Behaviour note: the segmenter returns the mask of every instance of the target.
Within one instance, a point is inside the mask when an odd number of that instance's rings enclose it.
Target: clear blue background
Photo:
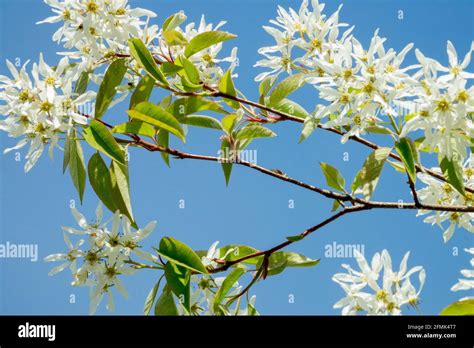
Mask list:
[[[226,188],[220,167],[213,163],[190,161],[173,161],[171,169],[165,167],[158,154],[133,150],[131,172],[133,202],[137,220],[142,225],[155,218],[159,225],[146,246],[156,245],[163,235],[172,235],[195,248],[205,249],[217,239],[223,245],[233,243],[249,244],[258,248],[267,248],[317,223],[329,215],[330,202],[312,193],[244,168],[234,168],[230,186]],[[449,289],[456,282],[461,268],[467,268],[469,259],[465,252],[453,257],[453,249],[472,246],[472,234],[459,230],[447,245],[442,242],[441,229],[424,224],[412,211],[366,211],[345,217],[288,249],[323,260],[318,267],[307,269],[292,269],[258,284],[252,289],[257,296],[257,307],[263,314],[339,314],[332,306],[344,293],[330,278],[340,270],[341,263],[355,263],[353,259],[324,258],[324,245],[334,243],[364,244],[367,256],[388,247],[397,267],[404,253],[409,249],[412,253],[408,265],[424,265],[428,274],[420,308],[422,314],[435,314],[446,305],[468,293],[452,293]],[[12,155],[0,156],[0,243],[39,243],[39,261],[0,259],[0,314],[87,314],[88,290],[69,286],[71,274],[67,271],[51,278],[46,275],[52,265],[41,261],[47,254],[65,250],[60,225],[74,226],[68,202],[77,198],[69,177],[61,174],[62,153],[57,152],[54,163],[44,156],[29,175],[23,174],[23,163],[15,162]],[[398,51],[411,41],[426,54],[446,64],[446,40],[452,40],[461,56],[467,51],[473,38],[473,1],[399,1],[362,0],[345,2],[341,15],[341,21],[356,25],[355,34],[365,46],[377,27],[388,39],[386,47],[393,47]],[[257,48],[274,43],[260,27],[276,16],[276,5],[299,7],[300,1],[249,0],[151,1],[131,1],[132,5],[151,9],[158,13],[158,23],[180,9],[185,10],[190,20],[198,21],[203,12],[212,23],[227,19],[226,29],[240,36],[232,43],[239,47],[240,61],[238,87],[251,98],[257,98],[257,84],[252,81],[257,72],[252,66],[258,59]],[[274,127],[278,138],[256,142],[250,147],[258,150],[258,163],[270,168],[281,168],[292,176],[319,185],[325,185],[317,162],[328,162],[339,167],[349,182],[369,152],[357,144],[341,145],[337,137],[318,131],[307,141],[297,145],[301,126],[284,122]],[[58,61],[55,52],[63,50],[50,40],[57,27],[53,25],[38,26],[33,23],[50,15],[50,8],[38,0],[0,0],[0,73],[6,74],[4,59],[37,60],[41,50],[52,66]],[[153,271],[145,270],[125,281],[131,298],[117,301],[117,314],[140,314],[145,297],[157,278]],[[375,198],[389,200],[410,199],[404,178],[387,166]],[[175,141],[176,146],[188,151],[216,155],[219,133],[208,130],[192,129],[185,147]],[[308,89],[297,96],[299,101],[311,110],[318,101],[314,89]],[[98,201],[89,187],[81,210],[92,217]],[[122,116],[125,104],[107,115],[107,120],[114,123]],[[2,149],[16,142],[1,134]],[[327,10],[333,12],[342,1],[328,1]],[[179,199],[186,199],[186,209],[178,209]],[[76,304],[69,304],[70,294],[76,294]],[[344,163],[342,154],[347,151],[351,160]],[[289,199],[295,200],[295,209],[288,209]],[[397,19],[399,10],[404,10],[404,20]],[[290,294],[295,296],[294,304],[287,301]],[[415,61],[413,51],[407,63]],[[412,309],[404,313],[418,314]]]

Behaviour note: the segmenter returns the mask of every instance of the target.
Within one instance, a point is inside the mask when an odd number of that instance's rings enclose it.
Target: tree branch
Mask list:
[[[408,184],[412,193],[413,198],[414,200],[415,206],[420,207],[422,207],[422,204],[419,199],[416,189],[415,184],[412,180],[410,176],[407,173],[408,180]]]
[[[216,273],[225,271],[231,266],[256,257],[264,256],[268,257],[275,252],[280,250],[296,242],[293,241],[288,240],[267,250],[261,251],[230,261],[225,261],[224,265],[218,268],[209,270],[210,273]],[[371,209],[371,207],[357,205],[355,206],[347,207],[335,214],[314,226],[299,234],[303,238],[309,235],[334,221],[347,214],[354,212]]]
[[[300,181],[278,171],[274,171],[247,161],[238,160],[233,164],[244,166],[260,172],[264,174],[295,185],[317,193],[328,198],[334,199],[340,202],[350,201],[353,205],[348,207],[346,206],[340,211],[316,225],[306,230],[300,234],[302,239],[325,226],[347,214],[364,210],[379,209],[418,209],[437,211],[444,211],[461,212],[465,213],[474,212],[474,207],[462,206],[427,205],[420,202],[416,192],[415,186],[410,177],[408,177],[408,182],[414,198],[414,203],[386,202],[381,202],[366,200],[359,198],[349,194],[344,194],[320,188]],[[187,153],[176,149],[166,147],[145,141],[139,136],[135,134],[124,134],[132,139],[131,141],[115,138],[118,142],[130,145],[141,147],[151,152],[162,152],[167,153],[179,159],[191,159],[223,163],[225,159],[218,157]],[[263,256],[267,259],[275,252],[280,250],[296,242],[288,240],[269,249],[251,254],[232,261],[217,260],[219,264],[224,264],[221,267],[209,270],[210,273],[216,273],[225,271],[231,266],[252,258]],[[114,127],[104,121],[97,120],[109,128]],[[143,265],[137,265],[136,267],[143,267]],[[87,114],[83,116],[91,118]],[[246,290],[253,284],[254,280]],[[245,293],[244,290],[241,295]]]
[[[239,102],[240,103],[252,106],[261,110],[263,110],[279,116],[282,120],[287,120],[299,123],[304,123],[304,119],[300,118],[253,101],[243,98],[237,96],[233,96],[222,92],[215,88],[204,84],[203,88],[211,93],[209,94],[205,94],[194,92],[186,92],[173,89],[172,87],[159,84],[158,86],[168,90],[177,95],[188,97],[192,96],[201,97],[205,97],[222,98]],[[440,181],[447,182],[443,175],[416,163],[415,168],[417,173],[426,173]],[[359,143],[374,150],[381,148],[378,145],[366,139],[352,135],[348,139]],[[345,133],[333,127],[328,127],[318,124],[317,127],[343,137]],[[388,156],[400,162],[402,162],[401,158],[395,153],[391,152]],[[474,193],[474,189],[467,186],[464,187],[467,192]],[[129,55],[120,55],[123,57],[129,57]]]
[[[420,209],[438,211],[469,212],[474,212],[474,207],[466,206],[454,206],[418,204],[414,203],[386,202],[371,201],[359,198],[349,194],[344,194],[324,189],[311,185],[290,177],[288,175],[245,161],[237,161],[232,164],[244,166],[258,171],[262,173],[304,188],[317,193],[331,199],[336,199],[342,201],[348,201],[372,208],[387,209]],[[180,159],[191,159],[215,162],[221,163],[225,161],[223,158],[211,156],[192,154],[150,143],[141,139],[138,141],[127,142],[144,148],[152,152],[164,152],[174,156]]]
[[[328,198],[335,199],[342,202],[348,201],[354,204],[355,203],[372,208],[389,209],[418,209],[438,211],[444,211],[468,213],[474,212],[474,207],[464,206],[427,205],[415,200],[415,203],[383,202],[368,201],[349,194],[343,194],[314,186],[290,177],[286,174],[263,167],[250,162],[238,160],[232,164],[244,166],[253,169],[262,173],[317,193]],[[143,148],[151,152],[164,152],[174,156],[180,159],[191,159],[223,163],[225,159],[218,157],[201,155],[188,153],[171,148],[163,147],[163,146],[147,142],[137,135],[133,134],[124,134],[134,139],[131,141],[116,138],[117,141],[124,144],[135,145]],[[111,125],[101,120],[97,120],[109,128],[114,128]],[[91,116],[83,114],[86,117],[91,118]]]
[[[304,119],[296,117],[286,113],[246,99],[224,93],[219,91],[214,88],[208,86],[203,87],[212,93],[204,96],[219,97],[235,101],[252,106],[279,116],[284,120],[287,120],[299,123],[304,123]],[[415,164],[416,171],[419,173],[426,173],[444,182],[447,182],[443,175],[418,164]],[[350,136],[349,139],[359,143],[374,150],[381,148],[378,145],[358,136]],[[335,128],[318,125],[317,127],[324,130],[343,136],[345,133]],[[184,92],[183,93],[172,90],[173,92],[183,96],[189,96],[191,95],[196,96],[201,94],[190,92],[192,93]],[[401,159],[396,153],[391,152],[388,156],[402,163]],[[472,188],[465,186],[465,190],[474,194],[474,188]]]

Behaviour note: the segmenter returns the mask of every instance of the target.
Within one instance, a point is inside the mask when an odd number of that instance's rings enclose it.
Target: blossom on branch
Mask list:
[[[405,254],[402,260],[398,271],[392,270],[392,260],[387,250],[374,254],[370,264],[360,252],[356,250],[355,255],[360,271],[355,270],[349,265],[343,263],[342,267],[347,270],[347,273],[338,273],[333,276],[333,280],[340,285],[347,295],[335,304],[333,308],[342,308],[342,315],[355,315],[364,311],[367,315],[402,315],[402,306],[407,305],[416,306],[420,300],[420,294],[425,282],[426,272],[420,265],[409,269],[407,267],[409,252]],[[410,277],[418,272],[419,284],[418,291],[412,283]]]
[[[100,203],[96,211],[96,219],[89,223],[86,218],[73,207],[71,210],[80,228],[63,227],[65,241],[69,249],[67,253],[50,255],[45,258],[46,262],[57,261],[67,261],[51,270],[50,275],[54,275],[69,266],[73,274],[73,286],[87,286],[91,288],[90,314],[94,314],[104,295],[108,297],[107,310],[114,310],[112,288],[117,289],[122,296],[127,297],[127,293],[120,276],[134,274],[136,270],[133,265],[141,265],[131,258],[135,255],[154,264],[158,263],[158,258],[150,253],[141,250],[140,242],[148,236],[155,229],[156,222],[150,222],[145,228],[132,232],[129,219],[115,212],[111,220],[103,222],[102,207]],[[72,244],[67,234],[83,235],[89,237],[89,248],[79,249],[85,241],[81,238],[76,245]],[[106,226],[111,222],[111,230]],[[82,264],[76,265],[81,260]]]

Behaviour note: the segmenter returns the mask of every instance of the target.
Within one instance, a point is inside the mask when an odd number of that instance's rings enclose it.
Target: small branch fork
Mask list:
[[[177,91],[171,88],[166,88],[179,96],[197,96],[218,98],[222,98],[239,102],[240,103],[251,106],[278,116],[278,120],[286,120],[304,124],[304,119],[296,117],[286,113],[266,106],[240,97],[227,94],[208,86],[204,86],[205,89],[211,93],[207,94],[203,94],[192,92],[185,92]],[[426,173],[435,178],[446,183],[446,180],[443,175],[418,164],[415,164],[415,166],[417,173]],[[380,148],[378,145],[363,138],[356,136],[350,136],[349,139],[359,143],[369,148],[376,150]],[[326,131],[342,136],[345,134],[344,132],[332,127],[326,127],[322,125],[318,125],[317,127]],[[391,158],[401,162],[401,157],[393,152],[389,154]],[[466,185],[465,189],[467,192],[474,193],[474,188],[468,187]]]
[[[238,160],[232,164],[247,167],[260,172],[264,174],[292,184],[317,193],[327,198],[335,199],[342,202],[350,202],[354,204],[358,204],[372,208],[389,209],[420,209],[437,211],[468,212],[474,212],[474,207],[468,206],[461,206],[431,205],[418,203],[386,202],[371,201],[359,198],[353,195],[345,193],[340,193],[321,188],[311,185],[290,177],[286,174],[263,167],[247,161]],[[225,163],[225,159],[218,157],[194,154],[183,152],[176,149],[165,147],[147,142],[142,139],[131,141],[118,140],[122,143],[141,147],[151,152],[164,152],[169,154],[178,159],[190,159],[214,162]]]
[[[247,161],[238,160],[231,163],[249,168],[282,181],[295,185],[328,198],[337,200],[343,208],[338,212],[314,226],[300,233],[301,240],[316,231],[350,213],[374,209],[390,209],[423,210],[468,213],[474,213],[474,206],[453,206],[424,204],[420,202],[415,186],[412,180],[408,177],[408,184],[413,195],[414,203],[393,202],[382,202],[366,200],[347,193],[340,193],[317,187],[293,178],[283,173],[266,168]],[[190,159],[222,163],[228,163],[224,158],[188,153],[172,148],[166,147],[145,141],[139,136],[135,134],[124,134],[132,140],[115,139],[120,143],[143,148],[151,152],[160,152],[167,153],[178,159]],[[204,94],[178,91],[168,86],[159,86],[172,91],[175,95],[186,96],[198,96],[228,99],[263,110],[277,116],[277,118],[272,116],[272,120],[287,120],[303,124],[304,120],[258,103],[253,102],[239,97],[226,94],[208,86],[203,87],[210,93]],[[232,266],[250,259],[263,256],[268,264],[268,258],[275,252],[296,242],[288,240],[269,249],[257,252],[231,261],[223,260],[214,260],[221,266],[209,270],[210,273],[217,273],[225,271]],[[417,172],[423,172],[444,182],[447,180],[440,174],[417,164],[416,168]],[[374,150],[379,149],[379,146],[365,139],[351,135],[350,139]],[[318,125],[318,128],[340,135],[345,134],[336,128],[330,128]],[[258,269],[256,278],[261,276],[265,277],[267,270],[263,268]],[[390,153],[389,157],[401,162],[401,158],[396,153]],[[113,128],[113,126],[99,119],[97,120],[109,128]],[[466,191],[474,194],[474,188],[465,187]],[[343,202],[349,202],[352,206],[345,206]],[[93,118],[89,115],[82,114],[88,118]]]
[[[362,199],[350,194],[344,194],[324,189],[311,185],[290,177],[284,173],[280,173],[252,163],[244,161],[238,161],[233,164],[244,166],[267,175],[317,193],[325,197],[337,200],[340,202],[349,202],[353,204],[352,206],[346,206],[340,211],[314,226],[302,232],[300,235],[302,239],[345,215],[355,212],[374,209],[397,209],[416,210],[421,209],[426,210],[452,212],[464,212],[462,213],[474,212],[474,207],[466,206],[455,206],[433,205],[422,204],[418,198],[413,182],[409,178],[409,183],[412,190],[415,203],[385,202],[371,201]],[[136,146],[141,147],[151,152],[163,152],[171,155],[178,159],[190,159],[214,162],[222,162],[223,158],[188,153],[154,144],[147,142],[141,139],[130,141],[118,140],[124,143]],[[251,254],[231,261],[223,260],[215,260],[221,267],[209,269],[209,273],[218,273],[228,270],[231,266],[256,257],[263,257],[268,263],[268,259],[273,253],[282,249],[296,242],[288,240],[269,249]],[[260,269],[257,272],[258,276],[254,277],[255,282],[259,276],[266,277],[265,261]],[[239,295],[243,295],[247,288]]]
[[[250,259],[262,256],[267,259],[275,252],[280,250],[296,242],[288,240],[269,249],[251,254],[245,256],[231,261],[223,261],[217,262],[224,265],[220,267],[210,270],[211,273],[217,273],[225,271],[230,267],[234,265]],[[372,209],[371,207],[362,205],[357,205],[355,206],[347,207],[312,227],[299,234],[302,239],[325,226],[337,220],[343,216],[350,213],[366,210]]]
[[[220,91],[215,87],[203,84],[203,89],[210,93],[187,92],[181,91],[157,82],[157,86],[172,92],[173,94],[188,97],[192,96],[203,97],[221,98],[236,101],[242,104],[251,106],[270,113],[275,116],[266,117],[272,120],[272,122],[276,121],[287,120],[299,123],[304,123],[304,119],[294,116],[289,114],[247,99],[225,93]],[[426,173],[440,181],[447,182],[443,175],[418,164],[415,164],[416,173]],[[348,137],[348,139],[359,143],[374,150],[381,148],[376,144],[358,136],[352,136]],[[326,131],[342,136],[346,133],[333,127],[327,127],[318,124],[317,127]],[[402,163],[400,156],[392,152],[388,156]],[[116,58],[128,58],[131,56],[127,54],[116,54]],[[163,55],[162,58],[171,63],[174,63],[173,58]],[[465,186],[466,192],[474,193],[474,188]],[[156,63],[160,66],[163,62],[159,58],[153,57]],[[248,121],[261,122],[261,119],[250,117]]]

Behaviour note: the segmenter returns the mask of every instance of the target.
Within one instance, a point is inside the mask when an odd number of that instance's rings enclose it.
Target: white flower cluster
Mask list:
[[[421,172],[418,176],[421,181],[427,185],[427,186],[417,191],[417,195],[422,203],[428,204],[452,206],[452,205],[463,206],[472,206],[474,203],[474,195],[468,191],[464,197],[449,184],[436,179],[429,175]],[[424,222],[432,224],[437,224],[440,228],[444,230],[443,237],[445,242],[449,241],[452,237],[457,227],[463,228],[469,232],[474,233],[474,226],[471,221],[474,221],[474,213],[447,212],[439,211],[433,212],[420,210],[418,215],[424,215],[430,213],[434,213],[423,220]],[[474,155],[471,155],[469,159],[464,162],[463,169],[463,174],[464,182],[466,187],[474,188]],[[442,224],[446,222],[450,225],[445,229]],[[433,168],[436,172],[441,173],[440,168]]]
[[[12,137],[21,139],[17,145],[4,152],[19,149],[30,143],[30,148],[26,156],[25,171],[29,171],[41,156],[45,145],[49,144],[51,157],[61,135],[65,135],[75,124],[86,125],[87,121],[80,109],[85,108],[85,104],[94,101],[95,93],[90,91],[80,95],[74,93],[73,88],[83,73],[88,73],[90,80],[97,84],[101,83],[103,75],[97,68],[102,64],[118,57],[130,57],[128,39],[140,37],[159,60],[171,62],[179,55],[184,53],[184,46],[180,45],[169,46],[163,38],[163,33],[157,25],[148,26],[149,19],[156,16],[153,12],[139,8],[132,8],[127,4],[128,0],[44,0],[56,14],[38,23],[62,23],[61,27],[53,34],[53,39],[63,44],[68,51],[59,53],[64,56],[55,68],[46,64],[40,54],[39,64],[34,64],[31,74],[32,80],[26,69],[28,62],[18,71],[16,65],[6,61],[12,77],[0,76],[0,114],[6,118],[0,121],[0,130],[6,132]],[[217,58],[222,48],[221,43],[212,46],[194,55],[190,58],[197,66],[201,74],[202,81],[212,84],[216,84],[224,72],[222,63],[228,63],[232,70],[238,65],[237,50],[232,50],[231,56],[224,58]],[[206,23],[203,17],[198,27],[193,22],[182,29],[178,26],[174,30],[178,31],[189,41],[198,34],[219,28],[226,23],[222,22],[215,26]],[[118,95],[110,107],[124,100],[138,83],[140,77],[128,71],[123,82],[117,89]],[[130,66],[135,67],[135,63],[130,58]],[[93,116],[93,110],[86,115]]]
[[[184,54],[185,46],[178,44],[168,44],[163,35],[163,30],[156,25],[149,25],[150,18],[157,17],[154,12],[139,8],[130,8],[127,0],[89,0],[69,1],[45,0],[57,15],[38,23],[53,23],[62,22],[63,26],[52,36],[54,40],[64,43],[64,47],[68,49],[75,49],[76,51],[62,53],[76,59],[80,59],[83,70],[90,71],[94,70],[97,65],[105,59],[112,58],[118,55],[130,55],[128,43],[129,38],[140,38],[157,57],[164,61],[173,62],[176,57]],[[202,81],[215,84],[223,74],[223,69],[218,63],[228,62],[232,71],[238,64],[236,47],[232,51],[231,56],[219,59],[218,55],[222,48],[222,42],[208,48],[191,57],[191,61],[195,63],[201,73]],[[208,31],[217,30],[226,23],[222,22],[215,26],[206,22],[203,16],[199,25],[191,23],[182,28],[178,25],[172,29],[182,35],[187,43],[198,34]],[[176,15],[176,21],[183,22],[187,16],[181,12]],[[128,80],[135,85],[133,76],[128,76]],[[146,20],[141,20],[142,16]]]
[[[128,53],[128,39],[134,37],[150,41],[158,37],[158,26],[148,27],[148,19],[157,16],[154,12],[139,8],[130,8],[127,0],[48,0],[44,2],[52,7],[53,12],[57,14],[37,23],[62,23],[62,27],[54,33],[53,40],[64,44],[65,48],[73,51],[61,53],[81,61],[82,70],[93,70],[99,61],[105,58],[112,57],[120,53]],[[147,20],[140,20],[143,16]]]
[[[466,158],[468,145],[472,145],[474,130],[472,115],[474,108],[474,87],[467,88],[467,79],[474,78],[474,74],[466,72],[474,44],[460,63],[452,43],[448,42],[449,67],[445,67],[433,59],[427,58],[417,49],[416,55],[420,64],[401,67],[413,44],[408,45],[398,53],[392,49],[384,49],[385,38],[381,38],[376,31],[367,50],[351,33],[353,28],[348,29],[339,38],[339,28],[346,25],[338,23],[339,9],[328,18],[320,12],[325,7],[316,0],[312,1],[312,12],[308,7],[308,1],[304,0],[299,11],[279,9],[276,21],[270,21],[279,28],[263,27],[278,43],[274,46],[262,48],[258,51],[266,57],[255,65],[272,69],[259,75],[255,80],[260,81],[267,77],[275,77],[284,71],[290,74],[299,73],[306,75],[306,81],[318,88],[320,98],[330,103],[317,110],[314,116],[328,127],[341,126],[349,129],[342,138],[343,143],[352,135],[364,134],[369,127],[381,122],[395,122],[397,117],[399,125],[408,120],[401,131],[401,137],[420,129],[425,133],[421,145],[451,158],[454,153]],[[297,47],[301,53],[295,58],[293,53]],[[438,76],[439,71],[445,75]]]
[[[33,65],[31,74],[33,78],[27,73],[26,68],[29,62],[25,63],[19,72],[12,62],[6,61],[12,77],[0,76],[0,99],[3,103],[0,107],[0,115],[6,117],[0,121],[0,130],[7,132],[10,137],[22,139],[13,147],[5,150],[4,153],[19,149],[30,144],[26,158],[25,171],[28,172],[35,164],[43,152],[45,145],[50,144],[49,155],[53,156],[54,147],[58,145],[59,136],[69,131],[73,124],[86,124],[86,118],[79,112],[82,106],[95,98],[95,92],[88,92],[79,96],[73,93],[73,84],[77,75],[77,68],[70,67],[68,58],[64,57],[55,68],[51,67],[45,63],[41,54],[38,63]]]
[[[462,62],[458,61],[457,53],[452,43],[448,40],[447,49],[449,60],[449,66],[445,67],[435,60],[424,56],[420,51],[416,49],[416,56],[421,65],[421,69],[414,76],[417,82],[411,93],[414,99],[409,106],[414,111],[404,126],[400,136],[404,136],[419,129],[424,132],[424,139],[420,146],[426,147],[431,151],[439,151],[440,155],[450,158],[457,156],[464,160],[468,155],[468,147],[473,145],[474,129],[474,122],[472,116],[474,109],[474,87],[467,87],[467,79],[474,79],[474,74],[466,72],[465,69],[469,66],[474,43]],[[440,71],[443,75],[437,76]]]
[[[465,269],[461,270],[461,275],[468,279],[459,279],[458,283],[455,284],[451,289],[451,291],[455,291],[466,290],[471,291],[471,295],[472,295],[472,290],[474,290],[474,256],[472,257],[470,261],[471,269]],[[468,253],[472,255],[474,255],[474,248],[471,248],[467,249],[463,249]],[[474,299],[474,296],[469,296],[467,297],[460,300]]]
[[[233,71],[240,64],[237,55],[237,46],[231,50],[230,56],[219,58],[221,52],[223,47],[223,43],[219,43],[211,46],[189,57],[189,60],[199,69],[201,81],[210,85],[215,85],[219,82],[225,71],[223,68],[223,63],[227,64],[229,70]],[[204,15],[203,15],[199,24],[189,23],[183,29],[179,26],[174,29],[182,35],[187,42],[190,42],[193,38],[202,33],[212,31],[216,31],[226,24],[224,20],[215,25],[206,22]],[[185,51],[185,46],[181,45],[167,45],[165,40],[160,39],[158,47],[153,46],[149,47],[152,52],[166,61],[173,61],[176,57],[184,55]],[[179,14],[185,18],[185,14],[181,12]],[[237,73],[232,75],[236,77]],[[160,36],[163,34],[160,31]]]
[[[325,5],[312,0],[313,12],[308,9],[308,0],[304,0],[298,12],[291,9],[287,11],[279,5],[278,10],[278,18],[269,22],[277,27],[264,26],[263,29],[273,36],[276,42],[275,46],[261,48],[259,51],[265,58],[257,62],[255,66],[267,68],[272,70],[260,74],[256,77],[256,81],[261,81],[268,77],[274,78],[283,72],[291,74],[294,70],[298,71],[309,72],[309,69],[314,68],[314,61],[326,59],[328,52],[332,50],[336,42],[339,32],[339,27],[347,25],[338,23],[339,10],[328,18],[320,12],[325,8]],[[303,52],[302,56],[294,59],[293,55],[296,50]],[[343,37],[347,37],[350,33],[352,29],[350,29],[344,33]]]
[[[343,264],[342,267],[347,270],[347,273],[338,273],[333,276],[333,280],[340,285],[347,295],[335,304],[333,308],[342,308],[342,315],[355,315],[360,312],[364,312],[368,315],[402,315],[402,306],[407,305],[416,306],[420,300],[420,293],[424,285],[426,274],[424,269],[419,265],[408,270],[407,266],[409,254],[409,252],[406,253],[401,261],[399,270],[396,272],[392,270],[392,260],[387,250],[383,250],[382,253],[376,253],[373,257],[370,265],[362,254],[357,251],[355,253],[356,258],[360,271],[356,271],[347,264]],[[409,278],[418,272],[419,286],[418,291]],[[383,268],[383,276],[379,275]],[[370,292],[364,291],[367,287]]]
[[[45,258],[46,262],[58,261],[63,262],[51,270],[49,275],[53,275],[69,267],[73,276],[72,286],[87,286],[91,287],[90,310],[91,315],[95,312],[104,295],[108,295],[107,309],[113,311],[114,307],[112,288],[116,288],[119,293],[125,297],[129,296],[120,278],[121,275],[129,275],[134,274],[136,261],[131,259],[132,255],[156,264],[158,260],[155,256],[140,249],[140,244],[155,228],[156,222],[151,222],[144,228],[133,232],[128,218],[116,212],[111,219],[112,226],[110,231],[107,226],[110,221],[103,221],[103,211],[100,203],[96,210],[96,221],[88,222],[86,218],[73,207],[71,210],[80,228],[63,227],[65,241],[68,248],[68,252],[49,255]],[[88,237],[88,248],[80,249],[86,241],[81,239],[73,245],[68,235],[73,234]]]
[[[352,35],[352,28],[347,29],[339,38],[339,29],[347,25],[339,23],[339,9],[329,17],[321,13],[325,6],[314,0],[310,10],[308,0],[304,0],[298,12],[279,7],[277,19],[269,21],[275,26],[263,28],[276,39],[276,45],[262,48],[258,52],[266,57],[255,65],[271,69],[255,77],[258,82],[266,78],[276,79],[283,71],[289,74],[302,73],[306,82],[313,85],[319,92],[319,98],[329,103],[317,107],[312,117],[327,127],[342,127],[345,132],[341,140],[345,143],[350,136],[364,135],[369,128],[389,123],[395,129],[391,130],[393,138],[409,136],[416,140],[419,148],[464,165],[465,186],[473,187],[474,161],[468,149],[474,147],[474,86],[468,87],[468,79],[474,78],[474,74],[467,72],[474,46],[474,41],[461,62],[452,43],[448,41],[447,50],[450,65],[446,67],[416,50],[416,56],[419,64],[401,67],[407,54],[414,46],[409,44],[399,52],[383,47],[386,39],[379,36],[377,29],[367,49]],[[421,173],[420,179],[428,185],[420,193],[423,203],[473,205],[472,194],[462,197],[449,186]],[[451,237],[456,224],[473,232],[472,222],[474,214],[438,212],[424,221],[431,223],[440,223],[449,219],[451,223],[444,236],[446,241]],[[428,213],[422,210],[420,214]]]
[[[199,315],[221,315],[221,312],[216,312],[213,305],[216,292],[222,285],[226,277],[214,277],[211,275],[193,275],[191,278],[192,287],[191,288],[191,298],[190,298],[192,314]],[[206,267],[215,268],[220,266],[214,261],[217,259],[223,259],[234,250],[229,249],[224,257],[220,258],[220,250],[217,246],[219,242],[215,241],[208,250],[207,255],[202,257],[202,262]],[[257,314],[255,307],[256,295],[252,295],[248,300],[246,308],[240,308],[241,302],[237,301],[236,305],[229,309],[229,313],[225,314],[248,316]],[[229,299],[237,295],[242,291],[243,287],[236,281],[225,297]],[[189,314],[178,300],[178,310],[180,315]]]

